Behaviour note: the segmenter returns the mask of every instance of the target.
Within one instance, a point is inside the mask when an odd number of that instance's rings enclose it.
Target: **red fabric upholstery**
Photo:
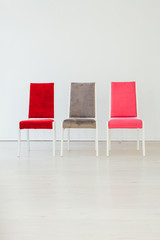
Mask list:
[[[112,82],[111,85],[111,117],[137,117],[136,98],[136,91],[135,82]]]
[[[51,119],[28,119],[30,120],[26,120],[20,121],[19,126],[20,129],[50,129],[54,128],[52,126],[53,120]]]
[[[30,86],[30,93],[29,110],[29,118],[54,118],[54,83],[31,83]]]
[[[109,120],[108,125],[109,129],[114,128],[142,128],[142,120],[138,119],[130,118],[117,118]]]

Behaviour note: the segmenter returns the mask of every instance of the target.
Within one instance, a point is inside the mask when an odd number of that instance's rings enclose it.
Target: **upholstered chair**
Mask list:
[[[84,128],[82,129],[88,128],[95,129],[96,133],[95,144],[96,152],[96,156],[98,156],[98,125],[97,118],[96,97],[96,88],[95,83],[77,83],[73,82],[75,83],[71,83],[70,98],[70,105],[69,118],[64,120],[62,123],[62,127],[61,146],[61,156],[63,156],[63,148],[64,130],[67,129],[68,131],[68,151],[70,148],[70,129],[74,128]]]
[[[54,83],[31,83],[30,86],[29,110],[28,119],[19,122],[19,127],[18,148],[18,156],[20,156],[21,142],[21,131],[25,129],[27,130],[27,140],[28,150],[30,150],[29,135],[29,130],[32,129],[49,129],[53,131],[53,156],[55,156],[55,152],[56,134],[56,128],[54,118]]]
[[[110,133],[111,129],[136,129],[137,131],[137,150],[139,150],[139,131],[141,128],[142,132],[142,151],[144,157],[145,155],[145,147],[144,126],[144,122],[140,119],[138,117],[138,111],[136,93],[136,82],[111,82],[110,93],[110,118],[108,122],[107,123],[107,131],[106,152],[107,156],[109,156],[109,152],[111,148]]]

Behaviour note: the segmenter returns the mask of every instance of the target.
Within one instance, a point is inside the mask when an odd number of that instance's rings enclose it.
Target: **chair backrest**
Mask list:
[[[54,83],[31,83],[30,86],[30,92],[29,109],[29,118],[54,118]]]
[[[112,82],[111,85],[111,117],[137,117],[137,113],[136,94],[136,83],[134,82]]]
[[[95,112],[95,83],[71,83],[70,103],[70,117],[79,118],[95,118],[96,113]]]

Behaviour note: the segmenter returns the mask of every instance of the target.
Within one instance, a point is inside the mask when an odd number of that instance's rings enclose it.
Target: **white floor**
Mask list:
[[[60,143],[57,144],[57,158],[52,158],[52,146],[51,142],[31,142],[31,151],[28,155],[26,148],[26,142],[22,143],[22,156],[19,160],[16,156],[17,150],[17,146],[16,142],[0,142],[0,240],[107,240],[160,240],[160,143],[146,143],[146,157],[143,158],[141,152],[136,150],[136,143],[130,142],[125,142],[121,143],[113,142],[112,147],[111,156],[107,159],[105,156],[105,142],[99,143],[100,149],[100,158],[95,158],[94,143],[90,142],[85,142],[81,143],[75,142],[71,143],[71,151],[64,150],[64,158],[59,157]]]

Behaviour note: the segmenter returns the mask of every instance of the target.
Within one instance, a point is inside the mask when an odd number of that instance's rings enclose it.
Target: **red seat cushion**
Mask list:
[[[138,119],[130,118],[117,118],[109,120],[108,125],[108,126],[110,129],[113,128],[142,128],[142,120]]]
[[[54,120],[52,119],[28,119],[30,120],[26,120],[20,121],[19,125],[20,129],[50,129],[54,128],[52,126],[52,124]]]

